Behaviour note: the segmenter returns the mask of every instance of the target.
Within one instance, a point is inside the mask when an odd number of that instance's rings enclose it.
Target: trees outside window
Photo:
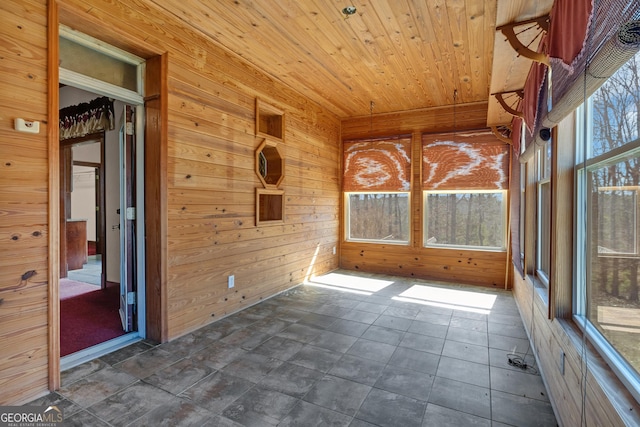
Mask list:
[[[640,120],[640,54],[636,54],[599,89],[579,111],[578,117],[582,120],[577,129],[582,139],[578,142],[577,169],[577,247],[576,314],[580,323],[587,326],[587,332],[612,364],[636,393],[640,395],[640,317],[639,283],[640,253],[638,238],[640,204],[638,196],[640,189]]]
[[[425,246],[449,246],[504,250],[505,246],[506,191],[460,191],[441,192],[425,191],[425,210],[426,214],[425,223]]]
[[[410,237],[409,214],[409,193],[405,192],[391,193],[383,193],[361,192],[359,193],[347,193],[347,240],[391,242],[408,244]]]

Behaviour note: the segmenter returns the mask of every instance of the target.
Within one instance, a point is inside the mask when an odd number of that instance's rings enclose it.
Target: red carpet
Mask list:
[[[98,290],[96,290],[60,300],[60,325],[61,329],[60,340],[60,348],[61,356],[65,356],[78,351],[114,338],[124,335],[119,315],[119,286],[108,287],[104,290],[89,284]]]

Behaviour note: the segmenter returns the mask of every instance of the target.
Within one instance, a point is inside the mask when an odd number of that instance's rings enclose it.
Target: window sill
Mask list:
[[[472,251],[483,252],[502,253],[506,253],[506,249],[502,248],[481,247],[469,246],[442,245],[435,245],[431,244],[422,246],[426,249],[431,249],[454,250],[459,250]]]
[[[371,244],[386,245],[405,246],[409,246],[409,242],[404,241],[380,240],[357,239],[356,239],[350,238],[352,239],[346,239],[345,242],[348,243],[364,243]]]
[[[526,276],[526,280],[528,284],[533,286],[535,294],[537,295],[540,300],[546,308],[548,305],[549,297],[549,293],[548,288],[538,277],[528,274]]]

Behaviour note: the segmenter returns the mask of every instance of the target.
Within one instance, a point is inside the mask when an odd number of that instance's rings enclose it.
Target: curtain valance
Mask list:
[[[345,141],[343,145],[344,153],[344,161],[343,190],[347,192],[362,191],[409,191],[411,179],[411,136],[396,136],[378,139],[359,140]]]
[[[106,97],[99,97],[87,103],[82,103],[64,108],[59,110],[60,140],[79,137],[105,130],[112,130],[115,128],[114,107],[114,101]]]
[[[423,182],[423,189],[428,190],[484,190],[507,189],[509,180],[509,159],[510,145],[498,140],[489,129],[459,133],[423,134],[422,140]]]

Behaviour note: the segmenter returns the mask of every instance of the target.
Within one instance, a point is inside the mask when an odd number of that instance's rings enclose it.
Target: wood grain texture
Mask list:
[[[258,300],[296,284],[311,272],[320,272],[337,266],[337,258],[331,254],[331,247],[335,246],[338,196],[338,154],[339,122],[333,114],[270,79],[260,72],[211,43],[199,33],[152,5],[140,4],[129,7],[117,2],[111,7],[96,5],[87,13],[108,23],[113,33],[128,32],[132,22],[136,22],[133,39],[143,36],[147,42],[168,48],[167,81],[167,159],[166,163],[167,229],[167,338],[176,337]],[[283,186],[286,198],[293,197],[296,204],[285,203],[285,225],[289,233],[274,234],[255,227],[255,188],[261,185],[255,173],[254,153],[262,139],[255,136],[255,97],[284,112],[287,117],[282,154],[287,165]],[[226,277],[235,274],[237,286],[232,290],[226,289]],[[325,205],[314,206],[319,197]],[[160,28],[157,24],[161,19],[167,22]],[[183,237],[192,241],[183,245]]]
[[[341,267],[350,270],[378,273],[470,284],[499,288],[504,288],[505,262],[506,252],[490,252],[448,249],[438,249],[396,245],[374,244],[370,243],[364,244],[352,242],[343,242],[341,246]]]
[[[168,96],[167,89],[168,59],[166,55],[149,58],[146,64],[145,93],[146,97],[145,106],[145,205],[147,209],[145,215],[146,251],[145,255],[147,327],[146,333],[148,338],[160,342],[166,341],[168,337],[167,294],[167,226],[168,219],[167,196],[167,138]]]
[[[196,29],[269,74],[270,78],[293,88],[329,111],[343,118],[369,114],[371,100],[375,102],[375,112],[382,113],[418,109],[452,104],[453,89],[458,89],[462,103],[487,101],[497,0],[432,2],[386,0],[357,4],[357,13],[346,18],[341,12],[345,4],[315,0],[292,2],[276,2],[265,0],[246,2],[206,2],[167,0],[154,0],[156,4],[189,26]]]
[[[0,242],[0,374],[0,405],[24,401],[47,389],[50,380],[48,366],[55,363],[55,356],[49,352],[48,335],[54,328],[48,316],[50,309],[50,272],[57,272],[55,257],[48,259],[49,244],[57,241],[56,226],[49,226],[48,205],[56,200],[59,194],[49,192],[48,181],[56,172],[49,172],[48,120],[47,45],[47,1],[30,0],[22,2],[7,1],[0,4],[0,101],[0,192],[0,216],[2,223],[0,234],[4,237]],[[39,134],[18,133],[14,129],[15,118],[41,121]]]
[[[49,55],[57,38],[47,34],[47,10],[61,23],[150,60],[147,100],[147,194],[148,230],[148,306],[151,317],[161,320],[149,323],[149,337],[162,341],[174,338],[338,266],[338,257],[331,252],[338,240],[340,122],[335,113],[281,83],[206,37],[202,32],[150,2],[59,0],[48,10],[46,0],[8,1],[0,4],[0,159],[0,215],[3,219],[0,265],[0,338],[3,344],[0,354],[0,404],[22,403],[59,385],[56,294],[58,233],[58,148],[55,130],[46,125],[55,119],[57,87],[55,55]],[[255,227],[255,189],[260,183],[255,173],[254,152],[261,139],[255,136],[255,101],[257,97],[287,114],[282,150],[287,166],[283,183],[286,198],[283,224]],[[41,121],[40,135],[21,134],[13,130],[14,117]],[[228,291],[225,276],[235,274],[237,287]]]
[[[354,117],[342,120],[342,136],[343,140],[362,138],[369,138],[411,133],[415,131],[424,132],[444,132],[463,129],[477,129],[486,127],[486,120],[487,106],[486,101],[468,104],[459,104],[455,106],[438,107],[383,114],[377,114]]]
[[[547,306],[542,300],[528,279],[523,279],[517,271],[513,271],[514,285],[513,291],[527,332],[537,355],[538,367],[547,388],[559,425],[581,425],[583,418],[583,391],[584,393],[584,416],[588,424],[603,426],[640,425],[640,405],[627,391],[589,342],[585,341],[586,349],[583,353],[581,335],[576,325],[569,320],[556,319],[548,320]],[[565,354],[564,375],[562,374],[559,361],[561,353]],[[572,286],[569,282],[561,286]],[[583,354],[587,357],[585,365]]]

